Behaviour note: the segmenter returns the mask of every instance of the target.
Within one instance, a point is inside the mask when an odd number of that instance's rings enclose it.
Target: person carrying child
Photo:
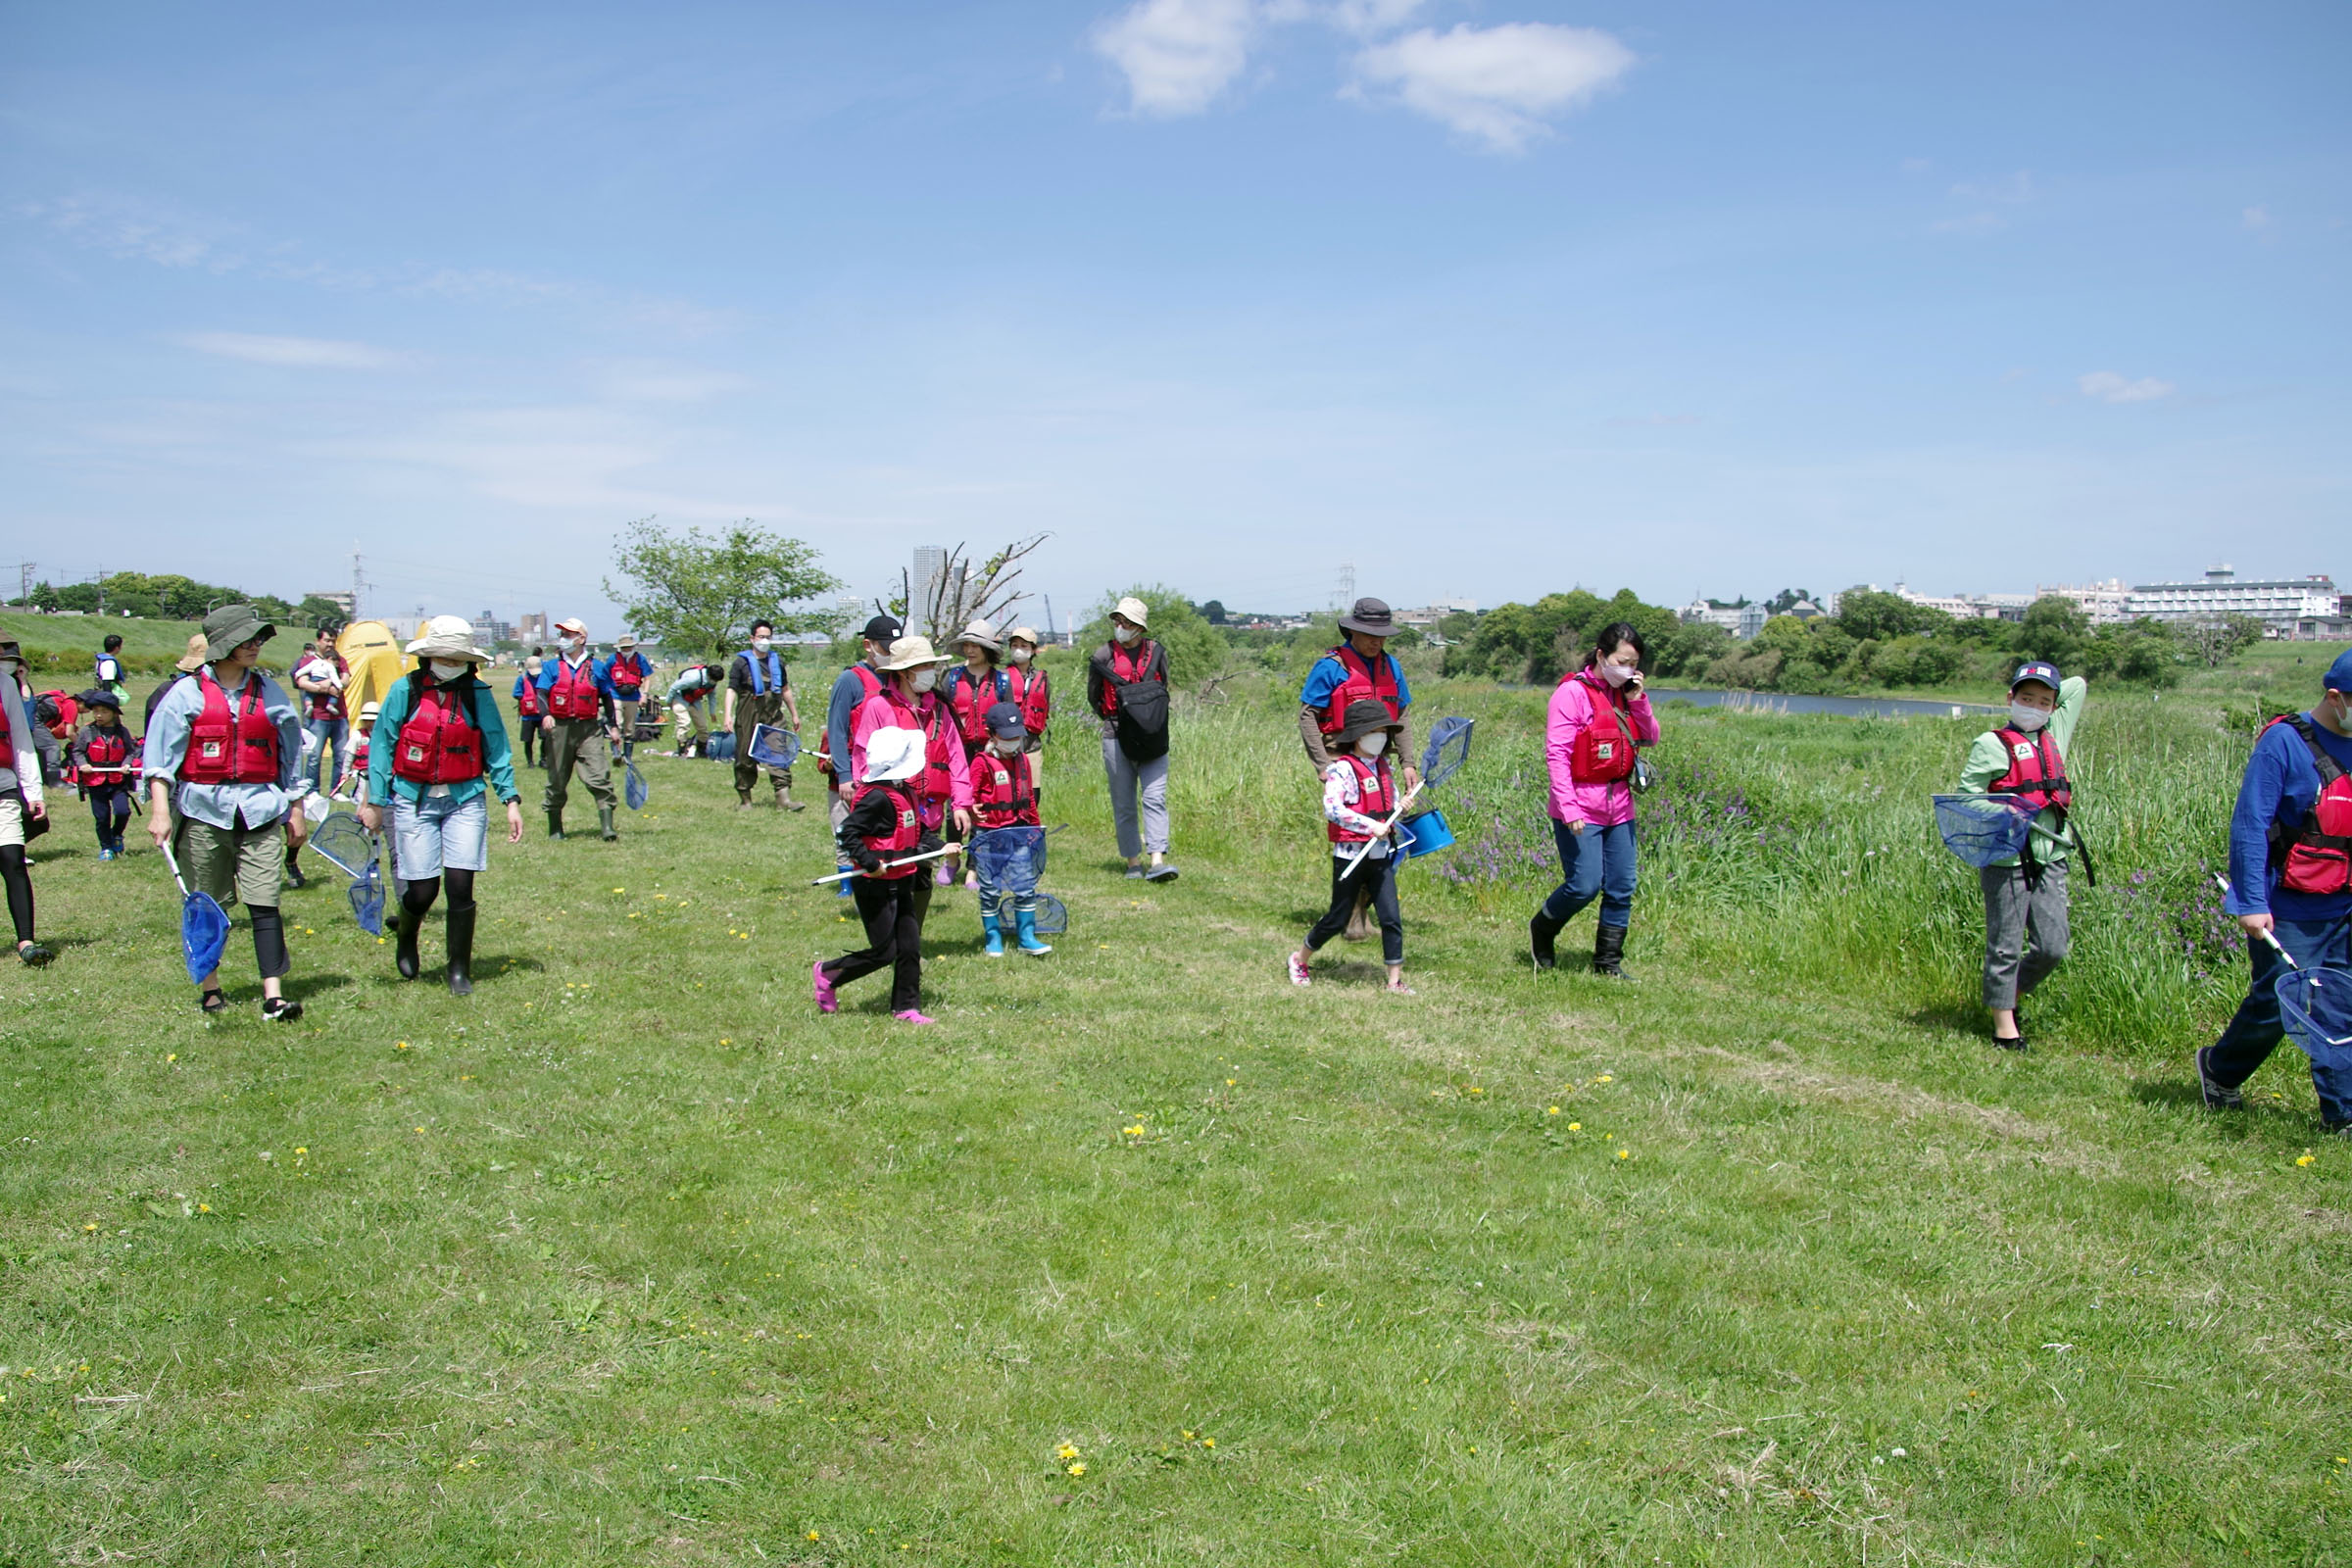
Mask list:
[[[1029,733],[1019,705],[1007,700],[990,707],[983,719],[991,738],[986,750],[969,759],[976,820],[980,834],[1006,829],[1036,830],[1042,826]],[[1024,954],[1042,957],[1054,950],[1037,936],[1037,871],[1033,858],[1025,845],[1002,861],[983,869],[977,846],[973,851],[986,956],[1004,956],[1001,911],[1008,891],[1015,920],[1017,945]]]
[[[134,758],[138,743],[121,720],[120,698],[110,689],[98,687],[80,694],[76,700],[86,720],[71,746],[72,760],[82,791],[91,808],[102,862],[124,855],[123,833],[132,812]]]
[[[1301,948],[1287,956],[1288,977],[1298,987],[1310,984],[1309,965],[1316,952],[1343,933],[1362,895],[1368,898],[1380,930],[1390,994],[1413,995],[1403,978],[1403,928],[1396,885],[1395,825],[1402,793],[1396,782],[1389,751],[1404,725],[1382,701],[1366,698],[1349,703],[1340,728],[1325,738],[1333,760],[1324,774],[1323,812],[1332,855],[1331,904],[1307,934]]]
[[[1980,870],[1986,923],[1982,1001],[1992,1016],[1994,1045],[2011,1051],[2027,1050],[2027,1039],[2017,1011],[2020,1003],[2066,958],[2069,948],[2068,861],[2071,833],[2066,821],[2073,798],[2064,760],[2085,703],[2087,684],[2082,677],[2063,678],[2054,664],[2038,661],[2020,665],[2010,682],[2009,722],[1976,737],[1959,778],[1960,792],[2013,795],[2033,812],[2032,831],[2021,853]]]
[[[896,1019],[920,1026],[937,1022],[919,1011],[922,915],[916,893],[928,883],[921,864],[891,864],[917,854],[931,836],[924,827],[918,781],[926,768],[927,734],[922,728],[889,727],[869,729],[859,756],[860,782],[855,787],[838,835],[839,854],[858,873],[850,884],[868,940],[865,949],[812,964],[813,995],[820,1014],[838,1011],[838,986],[887,967],[893,971],[890,1007]]]

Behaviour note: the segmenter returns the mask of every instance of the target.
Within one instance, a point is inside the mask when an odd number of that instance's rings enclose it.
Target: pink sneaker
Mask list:
[[[1300,962],[1297,953],[1286,955],[1286,964],[1289,977],[1294,985],[1302,987],[1311,984],[1311,979],[1306,965]]]
[[[811,965],[814,998],[820,1013],[833,1015],[838,1009],[838,1002],[835,987],[824,974],[822,959]]]
[[[916,1025],[934,1025],[939,1021],[922,1013],[917,1009],[911,1008],[896,1012],[893,1016],[899,1020]]]
[[[944,888],[954,887],[955,878],[944,862],[939,865],[935,871],[933,879],[935,887]]]

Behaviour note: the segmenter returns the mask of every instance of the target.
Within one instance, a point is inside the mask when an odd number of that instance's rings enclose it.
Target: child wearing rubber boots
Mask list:
[[[2006,1050],[2025,1051],[2028,1041],[2017,1014],[2019,1004],[2065,959],[2069,947],[2068,858],[2072,835],[2067,819],[2074,799],[2064,760],[2085,703],[2087,684],[2082,677],[2063,678],[2054,664],[2038,661],[2020,665],[2011,682],[2008,723],[1977,736],[1959,778],[1959,791],[2017,797],[2034,814],[2030,837],[2019,855],[1980,870],[1986,925],[1982,996],[1992,1018],[1993,1044]]]
[[[71,754],[78,784],[90,805],[102,860],[115,860],[125,853],[123,835],[131,814],[137,742],[121,720],[119,696],[110,688],[94,687],[76,697],[86,721],[72,743]]]
[[[926,838],[918,784],[926,765],[926,733],[918,728],[891,727],[870,731],[860,758],[860,776],[838,833],[839,854],[858,872],[851,887],[868,939],[866,948],[811,966],[814,999],[821,1014],[838,1011],[838,986],[884,968],[892,970],[891,1009],[896,1019],[920,1026],[937,1022],[919,1011],[922,914],[915,893],[927,880],[923,863],[898,863],[921,852]]]
[[[1396,885],[1397,856],[1393,834],[1401,798],[1389,754],[1404,723],[1380,700],[1368,698],[1348,703],[1340,728],[1326,739],[1333,760],[1324,774],[1323,811],[1332,858],[1331,904],[1298,950],[1287,956],[1288,976],[1298,987],[1310,984],[1309,964],[1315,953],[1344,931],[1362,894],[1367,895],[1381,933],[1389,993],[1412,995],[1403,978],[1403,929]]]
[[[990,741],[967,760],[974,798],[974,812],[980,833],[1008,829],[1037,829],[1042,826],[1029,733],[1019,705],[1005,700],[987,709],[982,718]],[[977,849],[974,858],[986,956],[1004,956],[1002,915],[1008,889],[1018,947],[1026,955],[1042,957],[1054,950],[1038,936],[1035,863],[1024,849],[1000,866],[989,857],[993,871],[981,868]]]

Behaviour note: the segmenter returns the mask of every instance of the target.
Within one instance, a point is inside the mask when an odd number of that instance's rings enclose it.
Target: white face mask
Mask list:
[[[1142,638],[1142,630],[1132,625],[1122,624],[1114,628],[1114,636],[1121,645],[1132,647]]]
[[[764,637],[753,637],[751,647],[755,652],[763,653],[767,652],[771,645],[771,639]]]
[[[2046,726],[2052,711],[2012,701],[2009,706],[2009,712],[2012,724],[2017,728],[2028,733],[2035,732]]]
[[[573,655],[579,654],[585,648],[585,639],[581,637],[565,637],[562,645],[566,654]]]
[[[1385,731],[1375,731],[1360,738],[1357,744],[1357,752],[1359,756],[1368,760],[1377,759],[1385,752],[1389,737]]]
[[[469,666],[466,662],[442,660],[429,661],[428,667],[432,675],[437,679],[444,682],[452,681],[466,673]]]
[[[937,683],[939,673],[936,668],[926,667],[914,671],[909,678],[909,683],[912,690],[919,694],[926,694],[933,691]]]
[[[1000,739],[993,740],[993,748],[998,756],[1009,758],[1019,755],[1023,751],[1024,743],[1018,740]]]
[[[1604,680],[1613,687],[1623,687],[1637,672],[1638,666],[1603,663],[1599,667]]]
[[[1032,655],[1031,650],[1024,647],[1014,646],[1009,651],[1008,657],[1011,663],[1018,665],[1025,665],[1030,662]]]

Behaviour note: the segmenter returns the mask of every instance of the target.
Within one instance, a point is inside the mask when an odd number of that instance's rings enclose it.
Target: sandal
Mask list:
[[[262,1015],[267,1021],[291,1022],[300,1019],[303,1013],[302,1004],[297,1001],[282,996],[266,1000],[262,1006]]]
[[[36,967],[48,964],[55,956],[55,952],[37,941],[27,940],[18,946],[18,956],[24,965]]]
[[[217,1014],[226,1011],[228,1006],[223,991],[217,987],[200,993],[200,1009],[207,1014]]]

